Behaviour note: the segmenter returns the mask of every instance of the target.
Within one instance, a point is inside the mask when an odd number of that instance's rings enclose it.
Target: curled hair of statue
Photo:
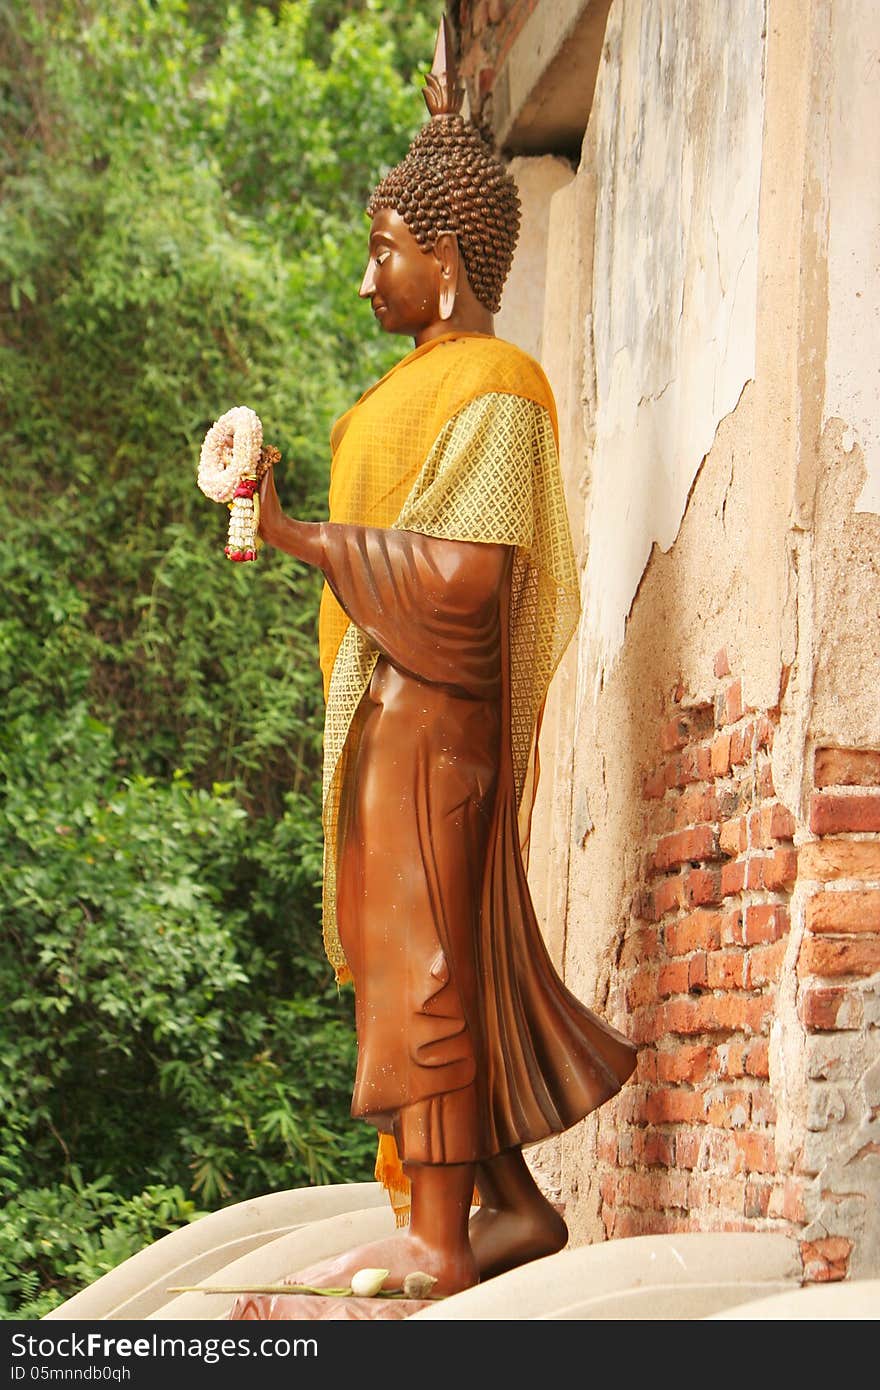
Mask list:
[[[512,263],[520,226],[520,203],[515,182],[476,125],[460,115],[464,94],[455,65],[449,29],[444,15],[440,25],[431,73],[427,76],[424,97],[431,117],[414,139],[405,158],[383,178],[371,195],[366,211],[370,217],[384,207],[398,212],[422,249],[428,251],[443,232],[454,232],[467,278],[476,298],[494,314],[500,307],[502,291]]]

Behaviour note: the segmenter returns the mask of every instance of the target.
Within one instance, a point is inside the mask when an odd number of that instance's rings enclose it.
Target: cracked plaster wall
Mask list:
[[[709,697],[714,653],[725,644],[751,703],[769,708],[779,696],[781,669],[791,666],[773,757],[777,793],[798,819],[798,844],[809,838],[808,807],[813,751],[822,744],[880,748],[880,453],[878,254],[880,183],[864,149],[880,130],[880,10],[869,0],[780,0],[743,5],[743,26],[725,27],[721,8],[614,0],[581,166],[551,195],[543,331],[530,327],[559,400],[566,482],[586,600],[580,651],[569,652],[552,691],[542,735],[543,780],[533,828],[532,885],[549,943],[573,990],[602,1011],[638,868],[641,782],[671,690],[681,682],[695,700]],[[779,1099],[778,1152],[783,1171],[802,1163],[813,1175],[806,1210],[808,1240],[850,1229],[857,1237],[851,1273],[865,1276],[880,1267],[880,1155],[876,1028],[830,1036],[808,1034],[798,1018],[797,956],[803,940],[802,887],[795,890],[790,948],[772,1039],[772,1068]],[[590,1120],[532,1154],[531,1161],[567,1205],[574,1243],[601,1238],[594,1125]]]
[[[732,26],[728,6],[695,6],[687,0],[617,0],[611,9],[583,159],[594,167],[597,191],[592,313],[594,448],[592,460],[583,666],[599,682],[622,645],[626,618],[654,543],[667,550],[675,539],[693,481],[722,418],[733,410],[746,382],[754,375],[759,194],[763,114],[764,0],[740,0]]]
[[[845,421],[844,447],[849,451],[857,444],[863,452],[866,476],[857,504],[859,510],[880,512],[880,423],[877,406],[880,395],[880,179],[877,175],[880,151],[880,8],[874,0],[835,0],[832,31],[830,93],[826,139],[828,155],[828,331],[823,424],[833,417]]]

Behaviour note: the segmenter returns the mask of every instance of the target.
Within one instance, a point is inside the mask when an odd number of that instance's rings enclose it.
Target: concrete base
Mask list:
[[[683,1320],[704,1318],[731,1306],[798,1286],[801,1267],[796,1244],[786,1236],[748,1233],[692,1233],[680,1235],[652,1235],[616,1240],[566,1250],[500,1276],[414,1315],[413,1320]]]
[[[209,1215],[158,1240],[47,1314],[45,1320],[121,1320],[173,1316],[166,1310],[172,1301],[167,1287],[219,1281],[218,1275],[222,1270],[224,1283],[233,1263],[268,1246],[297,1229],[349,1212],[377,1207],[383,1234],[392,1223],[386,1191],[376,1181],[296,1189],[243,1202]],[[190,1294],[193,1310],[183,1315],[197,1318],[219,1316],[213,1300]]]
[[[780,1234],[734,1233],[693,1233],[643,1236],[577,1247],[529,1264],[412,1314],[407,1320],[635,1320],[875,1318],[880,1314],[880,1280],[800,1288],[801,1268],[796,1242]],[[385,1192],[377,1182],[297,1189],[239,1204],[208,1216],[156,1242],[47,1315],[47,1320],[225,1320],[235,1300],[236,1294],[172,1293],[173,1288],[202,1284],[245,1288],[279,1283],[300,1267],[394,1232],[394,1217]]]
[[[751,1301],[712,1315],[712,1320],[748,1319],[753,1320],[877,1320],[880,1316],[880,1279],[871,1279],[830,1283],[791,1290],[756,1301]]]

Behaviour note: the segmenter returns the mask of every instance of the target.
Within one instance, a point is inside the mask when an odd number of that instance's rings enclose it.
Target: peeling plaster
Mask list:
[[[610,17],[583,162],[594,163],[597,192],[592,324],[596,400],[586,404],[596,434],[590,486],[589,554],[585,578],[584,653],[596,690],[622,644],[627,616],[654,542],[666,551],[675,540],[694,479],[723,418],[732,411],[755,369],[758,227],[764,92],[764,0],[740,0],[734,32],[725,7],[695,6],[688,0],[615,0]]]
[[[849,453],[857,443],[862,448],[867,476],[855,510],[880,512],[880,180],[877,173],[880,162],[880,9],[874,0],[835,0],[833,13],[832,92],[829,105],[830,215],[828,234],[829,317],[823,425],[836,417],[845,423],[844,447]]]

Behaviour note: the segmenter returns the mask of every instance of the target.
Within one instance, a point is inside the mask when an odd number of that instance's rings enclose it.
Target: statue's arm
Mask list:
[[[508,546],[434,538],[413,531],[330,524],[324,527],[324,572],[329,586],[349,618],[394,666],[420,679],[464,689],[475,695],[484,694],[483,683],[498,667],[490,657],[498,642],[499,598],[510,555]]]
[[[260,486],[260,517],[259,534],[265,542],[293,557],[323,570],[325,563],[324,523],[304,522],[289,516],[283,512],[274,482],[273,469],[269,468],[264,474]]]
[[[509,563],[510,546],[434,538],[417,532],[333,523],[305,523],[283,514],[270,476],[262,483],[260,532],[264,539],[294,557],[319,567],[343,610],[393,664],[421,678],[437,682],[468,686],[469,657],[496,639],[499,596]]]

